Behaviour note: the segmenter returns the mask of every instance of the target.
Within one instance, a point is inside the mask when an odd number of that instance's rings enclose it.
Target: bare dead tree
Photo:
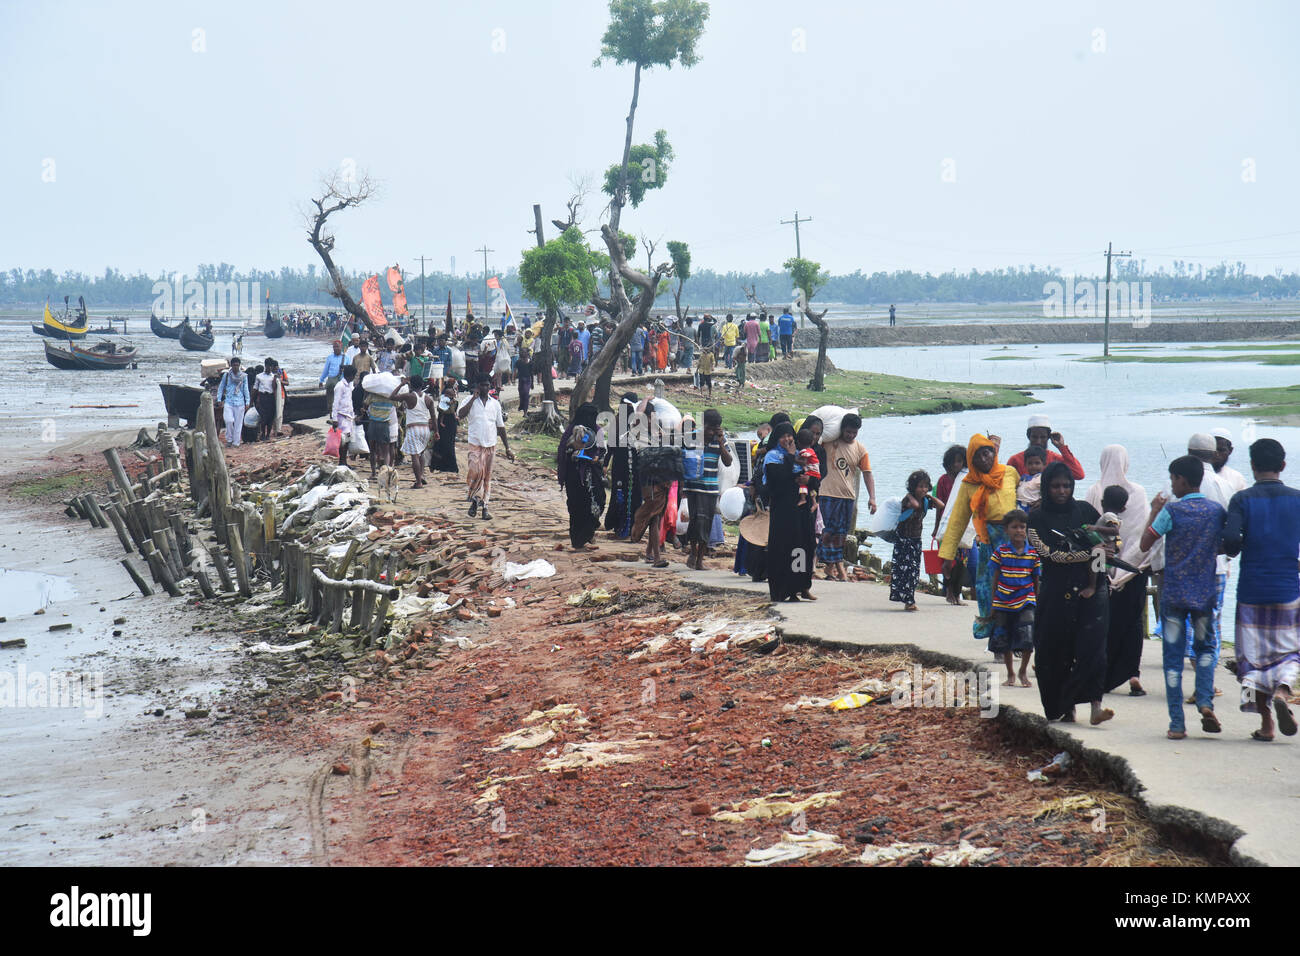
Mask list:
[[[619,317],[616,327],[601,349],[575,382],[570,401],[570,416],[590,397],[600,410],[609,410],[610,382],[614,365],[628,344],[636,327],[646,320],[654,306],[655,294],[661,280],[673,274],[672,262],[659,264],[649,275],[638,271],[629,264],[617,229],[606,223],[601,231],[611,258],[611,272],[640,290],[635,304],[629,299],[621,282],[611,283],[611,296]]]
[[[377,195],[378,187],[366,172],[357,179],[344,177],[336,170],[323,178],[320,185],[320,197],[311,199],[312,209],[303,210],[310,243],[322,260],[330,280],[329,294],[339,300],[350,315],[358,319],[374,334],[380,334],[363,306],[357,303],[349,293],[342,273],[331,257],[335,246],[335,236],[327,228],[327,220],[334,213],[357,206]]]
[[[580,226],[584,206],[592,190],[592,177],[590,173],[572,174],[568,179],[573,192],[566,202],[567,220],[552,219],[552,223],[561,233],[575,226]]]
[[[742,283],[742,288],[747,300],[759,310],[761,314],[765,314],[769,311],[766,305],[756,294],[756,283],[747,288]]]

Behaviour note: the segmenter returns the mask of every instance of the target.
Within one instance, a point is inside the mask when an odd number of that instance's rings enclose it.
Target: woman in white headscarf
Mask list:
[[[1100,455],[1101,476],[1087,491],[1086,499],[1099,513],[1103,512],[1102,497],[1106,488],[1116,484],[1129,494],[1124,510],[1116,515],[1120,518],[1120,559],[1141,570],[1137,574],[1117,568],[1110,569],[1111,590],[1107,644],[1107,667],[1105,688],[1110,691],[1128,681],[1130,696],[1145,695],[1138,676],[1144,635],[1144,612],[1149,571],[1145,565],[1146,555],[1139,546],[1148,516],[1149,506],[1144,487],[1128,479],[1129,455],[1121,444],[1105,446]]]

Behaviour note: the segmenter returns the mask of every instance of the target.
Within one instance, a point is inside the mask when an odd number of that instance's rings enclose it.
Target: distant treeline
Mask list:
[[[814,297],[819,301],[862,305],[927,302],[1009,302],[1042,300],[1046,282],[1061,281],[1065,274],[1059,268],[1030,266],[936,274],[905,271],[832,275]],[[109,267],[102,275],[13,268],[0,273],[0,305],[21,306],[84,296],[89,306],[96,308],[147,308],[154,299],[154,282],[171,280],[173,273],[152,277],[141,272],[132,276]],[[1151,282],[1154,299],[1259,297],[1267,300],[1300,297],[1300,274],[1253,275],[1246,273],[1244,264],[1223,262],[1208,269],[1176,261],[1172,270],[1146,271],[1144,260],[1116,260],[1115,280]],[[330,297],[323,272],[313,263],[304,268],[240,272],[224,262],[218,265],[200,264],[185,280],[259,283],[263,296],[269,289],[272,303],[302,303],[328,307],[338,303]],[[754,287],[759,298],[774,305],[791,299],[791,278],[783,271],[719,273],[701,268],[686,282],[681,301],[696,311],[746,301],[741,287]],[[463,310],[468,290],[477,309],[483,308],[483,277],[427,272],[424,281],[427,309],[444,307],[449,290],[458,313]],[[507,299],[515,307],[531,307],[523,298],[516,269],[500,277]],[[412,309],[420,303],[420,275],[406,274],[406,293]],[[353,272],[345,276],[352,295],[360,300],[362,283],[372,272]],[[672,295],[660,295],[657,307],[671,309]],[[385,304],[391,298],[379,269]]]

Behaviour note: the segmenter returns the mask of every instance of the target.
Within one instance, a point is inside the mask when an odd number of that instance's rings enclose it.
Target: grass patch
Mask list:
[[[518,460],[538,464],[554,464],[559,441],[557,437],[543,433],[511,432],[510,437],[510,447],[515,453]]]
[[[1027,356],[989,356],[984,358],[983,361],[1031,361],[1035,357]]]
[[[748,431],[769,420],[775,411],[787,409],[794,418],[827,404],[859,408],[864,418],[898,415],[936,414],[972,410],[1022,406],[1039,402],[1023,389],[1009,386],[938,382],[881,374],[851,371],[837,371],[826,376],[826,389],[819,393],[810,392],[802,382],[759,381],[756,388],[723,391],[715,384],[713,399],[690,388],[670,388],[670,398],[679,408],[696,416],[710,406],[722,412],[725,428],[734,431]]]
[[[1140,356],[1093,356],[1074,360],[1081,362],[1093,362],[1175,364],[1224,362],[1251,362],[1266,365],[1281,366],[1300,365],[1300,352],[1293,351],[1289,353],[1259,354],[1237,354],[1210,356],[1190,355]]]
[[[83,475],[67,473],[47,476],[18,484],[12,486],[12,493],[19,496],[34,498],[58,495],[65,492],[72,491],[80,492],[90,481]]]
[[[1209,345],[1195,345],[1184,347],[1189,351],[1238,351],[1247,352],[1270,351],[1294,351],[1300,348],[1300,342],[1293,342],[1277,344]]]
[[[1293,424],[1300,419],[1300,385],[1293,386],[1249,388],[1212,392],[1217,395],[1224,395],[1223,404],[1230,407],[1222,410],[1221,414],[1258,418],[1270,424]]]

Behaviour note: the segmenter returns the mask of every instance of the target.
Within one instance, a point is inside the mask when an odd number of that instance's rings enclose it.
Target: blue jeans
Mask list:
[[[630,357],[630,366],[632,374],[640,374],[642,371],[642,352],[633,348]]]
[[[733,368],[734,364],[734,347],[728,347],[724,346],[723,350],[725,367],[729,369]]]
[[[1227,574],[1216,574],[1216,600],[1213,613],[1213,632],[1215,661],[1217,665],[1221,649],[1221,614],[1227,582]],[[1195,658],[1192,637],[1192,630],[1190,624],[1187,629],[1186,649],[1185,653],[1188,658]]]
[[[1163,663],[1170,724],[1169,729],[1180,732],[1185,731],[1182,677],[1184,665],[1185,633],[1186,622],[1190,620],[1192,645],[1195,652],[1195,698],[1197,708],[1213,707],[1214,673],[1217,657],[1216,643],[1212,629],[1213,612],[1166,606],[1161,611],[1163,634]]]

